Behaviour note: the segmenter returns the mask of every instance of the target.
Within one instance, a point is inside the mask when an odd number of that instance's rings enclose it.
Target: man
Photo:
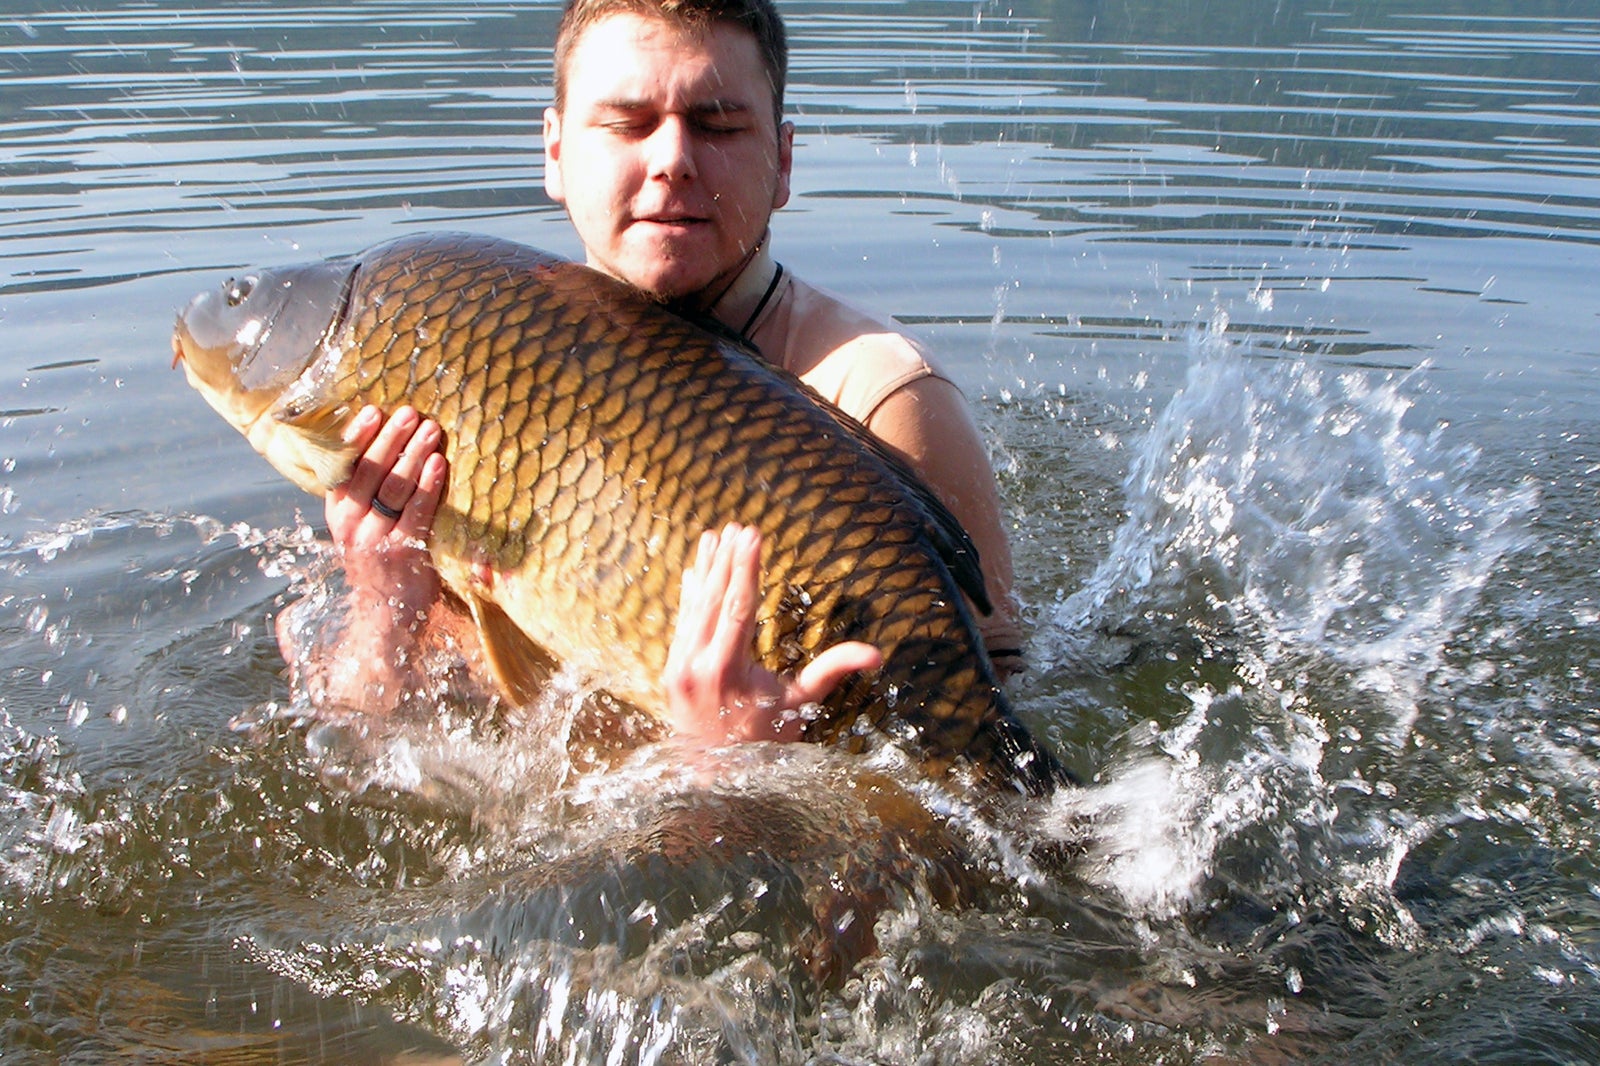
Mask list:
[[[985,641],[1002,673],[1020,663],[1020,624],[994,478],[970,413],[957,389],[898,330],[785,273],[770,253],[768,221],[789,199],[794,127],[781,119],[787,51],[782,24],[770,0],[570,0],[555,48],[555,100],[544,116],[546,191],[566,209],[593,266],[686,311],[716,318],[862,422],[922,475],[975,539],[995,612],[980,622]],[[350,585],[349,613],[333,663],[295,662],[296,669],[316,672],[323,692],[368,708],[405,690],[418,649],[462,628],[441,599],[440,584],[423,548],[446,477],[438,426],[403,408],[387,419],[371,408],[353,422],[350,439],[363,452],[350,481],[327,497],[327,519]],[[707,742],[784,737],[770,711],[821,699],[847,674],[879,665],[877,650],[854,642],[827,649],[794,678],[776,678],[752,661],[751,650],[759,592],[759,536],[751,529],[704,532],[681,596],[677,632],[664,674],[674,730]],[[296,658],[280,623],[286,657]]]

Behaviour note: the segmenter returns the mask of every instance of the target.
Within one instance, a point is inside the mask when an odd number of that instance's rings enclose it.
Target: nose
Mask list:
[[[672,181],[690,181],[698,175],[694,159],[694,141],[691,126],[681,115],[667,115],[650,135],[646,143],[646,159],[651,177]]]

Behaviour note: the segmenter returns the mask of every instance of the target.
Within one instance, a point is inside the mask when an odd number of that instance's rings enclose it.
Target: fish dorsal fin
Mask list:
[[[557,667],[554,657],[527,636],[498,605],[478,594],[469,594],[466,598],[472,616],[477,626],[485,655],[498,683],[507,696],[519,705],[529,703],[546,688]]]

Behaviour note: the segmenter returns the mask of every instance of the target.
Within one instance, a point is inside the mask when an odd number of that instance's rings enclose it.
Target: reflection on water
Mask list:
[[[0,1043],[7,1061],[1587,1062],[1600,1058],[1594,810],[1599,768],[1593,279],[1600,200],[1600,21],[1574,3],[900,4],[789,2],[797,194],[774,228],[784,264],[913,324],[969,389],[994,447],[1035,636],[1016,702],[1089,784],[1007,820],[909,776],[894,757],[753,748],[701,765],[662,745],[605,774],[574,769],[553,732],[581,694],[563,687],[519,726],[447,716],[389,724],[308,719],[283,682],[269,618],[323,572],[314,512],[167,370],[172,311],[236,266],[347,252],[414,228],[480,229],[573,254],[575,241],[540,187],[536,116],[548,97],[554,3],[62,4],[40,1],[0,16],[0,672]]]

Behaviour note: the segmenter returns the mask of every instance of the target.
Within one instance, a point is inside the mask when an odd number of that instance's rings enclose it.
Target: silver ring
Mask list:
[[[372,499],[370,505],[372,510],[392,520],[396,520],[400,518],[401,514],[401,509],[392,508],[384,503],[375,495]]]

